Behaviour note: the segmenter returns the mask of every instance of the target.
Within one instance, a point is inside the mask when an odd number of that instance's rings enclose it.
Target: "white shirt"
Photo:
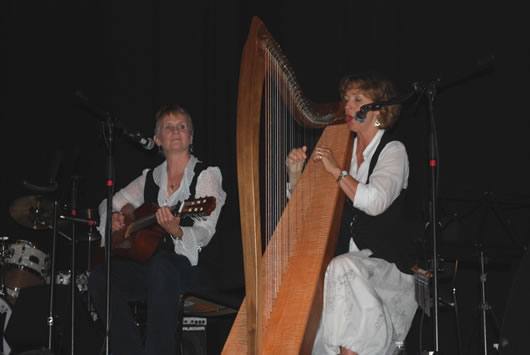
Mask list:
[[[175,253],[183,255],[189,259],[192,266],[197,265],[200,250],[209,243],[214,234],[221,209],[226,199],[226,194],[222,187],[222,176],[219,167],[208,167],[201,172],[197,180],[196,197],[211,196],[216,197],[216,207],[209,217],[202,220],[195,220],[193,227],[182,227],[183,235],[181,240],[175,240]],[[190,185],[194,176],[194,168],[198,160],[195,156],[191,156],[190,160],[186,166],[180,186],[170,197],[167,190],[167,160],[153,169],[153,181],[159,186],[158,201],[159,206],[172,206],[191,197]],[[144,203],[144,190],[147,173],[150,169],[145,169],[141,175],[114,195],[112,203],[113,211],[119,211],[124,205],[130,204],[136,209]],[[97,230],[104,236],[106,220],[106,199],[99,204],[100,224]],[[104,245],[104,237],[100,244]]]
[[[357,140],[355,137],[350,171],[350,175],[359,182],[353,202],[354,206],[369,215],[374,216],[383,213],[394,201],[400,194],[402,189],[406,189],[408,185],[409,165],[407,153],[404,144],[398,141],[389,142],[382,150],[372,173],[369,181],[367,181],[370,164],[372,158],[383,135],[384,130],[379,130],[375,136],[363,152],[363,161],[358,169],[356,156],[357,144]]]
[[[353,151],[350,169],[350,175],[359,182],[353,202],[353,206],[369,215],[374,216],[381,214],[394,202],[401,192],[401,190],[407,188],[408,184],[409,168],[408,156],[404,144],[398,141],[391,141],[383,148],[369,180],[367,182],[370,163],[375,152],[384,133],[384,130],[379,130],[375,136],[363,152],[363,158],[364,160],[358,168],[356,155],[357,145],[357,137],[354,141]],[[359,250],[351,238],[350,243],[350,251]]]

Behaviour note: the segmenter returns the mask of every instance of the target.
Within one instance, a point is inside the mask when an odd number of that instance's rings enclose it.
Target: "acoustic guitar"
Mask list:
[[[155,214],[159,206],[151,202],[147,202],[135,209],[129,204],[125,205],[121,210],[125,221],[125,228],[112,233],[112,255],[120,258],[133,260],[142,263],[144,263],[149,260],[157,248],[162,237],[167,233],[157,222]],[[196,199],[192,199],[180,202],[170,208],[171,212],[176,216],[183,218],[188,217],[196,219],[209,216],[216,206],[216,198],[211,196]]]

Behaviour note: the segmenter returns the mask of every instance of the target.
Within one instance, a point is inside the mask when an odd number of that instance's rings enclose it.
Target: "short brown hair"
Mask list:
[[[375,102],[385,102],[397,96],[397,91],[391,82],[378,73],[365,73],[363,74],[350,74],[342,78],[339,85],[339,89],[341,97],[343,100],[347,91],[353,88],[358,88],[367,96]],[[401,105],[397,104],[393,105],[383,106],[380,110],[380,116],[379,120],[381,124],[378,128],[390,128],[395,122],[400,113]]]

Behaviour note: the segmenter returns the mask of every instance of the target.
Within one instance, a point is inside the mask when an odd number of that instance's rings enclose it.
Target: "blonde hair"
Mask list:
[[[160,108],[155,115],[156,122],[155,123],[155,135],[159,138],[160,130],[160,126],[163,118],[170,114],[176,115],[181,113],[185,118],[187,122],[187,125],[190,136],[193,136],[193,123],[190,115],[188,111],[177,104],[171,104],[169,105],[165,105]]]

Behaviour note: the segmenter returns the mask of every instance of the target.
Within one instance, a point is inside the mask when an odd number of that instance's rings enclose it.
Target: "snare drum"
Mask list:
[[[5,285],[9,288],[15,289],[43,284],[48,273],[49,265],[49,256],[35,247],[33,243],[23,240],[17,240],[16,242],[9,245],[8,255],[6,259]]]

